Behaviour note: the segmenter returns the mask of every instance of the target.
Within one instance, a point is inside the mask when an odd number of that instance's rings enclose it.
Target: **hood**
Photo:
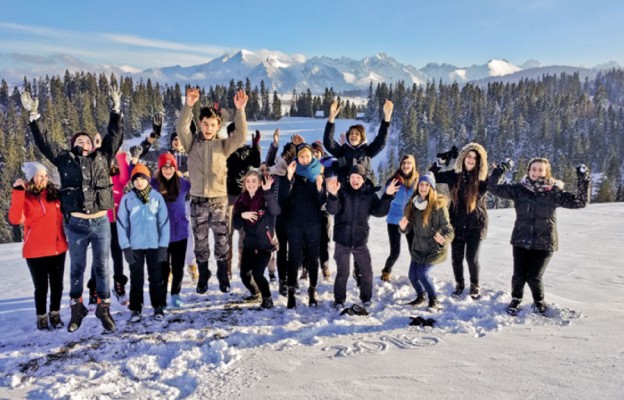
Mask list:
[[[475,151],[479,155],[480,159],[480,163],[479,167],[478,176],[479,181],[483,181],[487,180],[488,170],[487,152],[483,146],[477,143],[473,142],[469,143],[462,148],[455,162],[454,169],[456,173],[463,173],[463,165],[464,159],[469,151]]]

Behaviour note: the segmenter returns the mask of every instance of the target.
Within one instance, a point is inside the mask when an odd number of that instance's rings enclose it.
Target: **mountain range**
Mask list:
[[[327,88],[333,88],[335,92],[358,91],[366,90],[371,82],[375,85],[380,82],[393,83],[401,80],[409,84],[421,84],[431,81],[448,83],[453,82],[464,83],[469,82],[484,83],[495,81],[516,82],[525,78],[538,78],[544,75],[578,72],[582,79],[594,76],[601,69],[620,68],[617,64],[612,62],[591,68],[567,66],[542,66],[539,61],[529,60],[521,65],[515,65],[503,59],[492,59],[484,64],[461,67],[449,64],[430,63],[421,69],[401,63],[384,53],[358,60],[346,57],[332,58],[323,56],[306,59],[303,55],[288,55],[275,51],[257,51],[241,50],[233,54],[225,54],[206,63],[187,67],[177,66],[150,69],[133,73],[134,76],[170,84],[174,83],[198,85],[207,87],[219,84],[226,85],[231,80],[237,81],[249,78],[253,86],[258,85],[264,80],[266,87],[271,91],[286,93],[296,90],[300,92],[310,89],[313,94],[321,93]]]

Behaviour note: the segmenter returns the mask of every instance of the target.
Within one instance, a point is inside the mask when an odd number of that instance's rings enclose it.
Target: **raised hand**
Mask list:
[[[13,187],[14,188],[20,188],[25,189],[27,186],[27,182],[20,178],[19,178],[14,182]]]
[[[270,190],[272,185],[274,181],[273,177],[270,175],[262,179],[262,188],[265,192],[266,191]]]
[[[333,123],[335,119],[339,112],[340,112],[341,108],[337,100],[334,100],[331,104],[330,106],[328,120],[329,122]]]
[[[115,85],[110,85],[109,88],[109,96],[111,100],[112,104],[112,109],[114,112],[119,113],[121,108],[121,92],[120,88]]]
[[[255,135],[252,135],[252,143],[253,147],[257,147],[259,145],[261,137],[261,133],[259,130],[255,130]]]
[[[451,160],[457,158],[458,154],[458,149],[454,144],[451,149],[449,151],[437,153],[436,156],[439,160],[439,163],[447,166],[449,165]]]
[[[160,138],[162,129],[163,117],[161,113],[155,113],[153,117],[153,133],[155,138]]]
[[[328,178],[326,181],[326,186],[327,190],[331,195],[336,196],[341,186],[339,182],[338,181],[337,177],[331,177],[333,178]]]
[[[578,180],[581,181],[587,182],[590,180],[588,170],[585,164],[581,163],[582,164],[577,165],[576,170]]]
[[[244,109],[248,101],[248,96],[244,90],[243,89],[239,89],[235,95],[234,98],[234,104],[236,109],[239,110]]]
[[[30,114],[37,114],[38,104],[38,98],[32,98],[30,92],[26,91],[21,94],[20,100],[21,98],[22,107]]]
[[[295,161],[293,161],[288,165],[287,170],[287,176],[288,180],[292,180],[293,177],[296,170],[297,164]]]
[[[321,192],[323,188],[323,183],[324,179],[322,174],[319,174],[316,179],[316,187],[318,192]]]
[[[341,134],[340,132],[340,137],[339,141],[341,145],[345,144],[346,142],[346,135],[343,131]]]
[[[394,106],[392,102],[389,100],[387,98],[383,106],[384,119],[386,122],[390,122],[390,121]]]
[[[393,195],[398,191],[400,187],[400,183],[398,179],[394,178],[388,186],[385,193],[391,196],[395,196]]]
[[[514,164],[515,164],[513,160],[509,158],[507,158],[502,162],[500,164],[500,168],[504,169],[502,170],[505,171],[509,171],[513,168]]]
[[[278,128],[274,131],[273,136],[273,143],[275,147],[278,147],[279,145],[279,137],[280,129]]]
[[[193,107],[200,97],[200,93],[198,88],[189,87],[186,92],[186,97],[185,104],[190,107]]]
[[[133,145],[135,146],[130,147],[129,151],[130,149],[131,158],[137,158],[141,155],[142,151],[142,147],[138,145]]]
[[[291,138],[291,142],[296,146],[300,144],[305,142],[304,138],[300,135],[298,134],[294,134]]]

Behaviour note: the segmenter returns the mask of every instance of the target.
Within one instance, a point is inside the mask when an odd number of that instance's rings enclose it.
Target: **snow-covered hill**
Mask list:
[[[19,243],[0,245],[0,398],[180,398],[242,399],[343,398],[377,399],[436,398],[524,399],[528,398],[615,399],[622,397],[621,377],[624,373],[624,277],[622,270],[621,222],[624,218],[624,206],[620,203],[588,206],[585,210],[559,210],[560,251],[556,253],[545,274],[546,300],[550,309],[546,317],[532,313],[527,288],[525,305],[516,319],[502,311],[508,302],[512,263],[509,239],[515,213],[511,210],[491,210],[489,236],[482,245],[481,258],[483,299],[451,299],[452,275],[449,261],[435,267],[433,273],[444,309],[433,314],[404,304],[415,296],[406,276],[409,258],[405,247],[396,265],[392,283],[381,283],[378,278],[389,249],[384,219],[371,218],[370,246],[375,274],[374,298],[369,317],[339,316],[332,308],[332,282],[323,282],[318,289],[322,303],[318,309],[307,308],[302,293],[296,311],[285,310],[285,301],[272,286],[276,307],[268,311],[257,311],[256,306],[239,302],[246,293],[238,277],[234,277],[232,294],[220,294],[212,281],[208,295],[195,295],[193,285],[185,278],[182,294],[185,304],[180,310],[169,310],[163,323],[147,318],[136,326],[126,322],[130,311],[114,302],[112,309],[119,328],[112,334],[103,334],[98,320],[90,313],[77,333],[36,331],[32,286]],[[409,326],[410,318],[418,315],[437,320],[433,328]],[[348,282],[348,302],[358,302],[358,292],[353,281]],[[65,293],[61,314],[66,323],[70,317]],[[300,281],[305,294],[306,281]]]

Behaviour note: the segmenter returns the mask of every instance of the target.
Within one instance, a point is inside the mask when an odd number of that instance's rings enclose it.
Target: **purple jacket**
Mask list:
[[[166,202],[170,224],[170,243],[179,241],[188,238],[189,228],[189,221],[186,209],[186,199],[190,190],[190,182],[184,178],[180,178],[180,193],[174,202]],[[159,185],[156,178],[152,178],[151,183],[153,189],[159,192]]]

